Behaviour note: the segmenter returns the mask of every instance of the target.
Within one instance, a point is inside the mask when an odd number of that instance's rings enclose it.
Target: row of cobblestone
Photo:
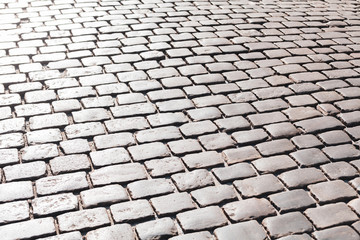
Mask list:
[[[0,239],[92,240],[99,239],[132,240],[169,239],[176,240],[205,239],[228,240],[236,239],[259,240],[269,239],[296,240],[360,240],[360,175],[360,2],[355,0],[296,1],[198,0],[185,1],[177,0],[1,0],[0,8]]]

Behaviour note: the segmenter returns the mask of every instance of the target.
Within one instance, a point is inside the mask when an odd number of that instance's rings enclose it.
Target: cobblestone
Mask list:
[[[0,5],[0,177],[0,239],[238,239],[359,239],[359,148],[360,72],[358,3],[354,1],[262,1],[156,1],[73,1],[4,0]]]
[[[177,234],[177,230],[175,225],[172,219],[168,218],[162,218],[162,219],[151,221],[137,225],[136,230],[138,232],[140,240],[146,240],[159,238],[163,238],[173,236]]]
[[[116,240],[114,239],[125,240],[135,240],[135,235],[130,225],[128,224],[123,224],[119,225],[115,225],[98,229],[88,232],[86,236],[89,240],[101,239]]]
[[[280,237],[296,233],[299,233],[308,232],[312,230],[312,226],[309,220],[307,220],[305,216],[299,212],[291,212],[293,213],[282,214],[284,215],[266,218],[263,222],[265,226],[269,231],[271,236],[276,237]]]
[[[189,210],[195,208],[195,205],[192,200],[188,193],[174,193],[172,194],[167,194],[169,195],[153,198],[151,199],[151,203],[153,206],[157,214],[161,216],[166,215],[177,213],[182,211]]]
[[[129,201],[122,203],[115,204],[110,206],[110,209],[115,222],[127,222],[136,220],[145,219],[153,216],[154,214],[153,210],[150,204],[147,200],[136,200],[134,201]]]
[[[35,219],[17,223],[1,226],[0,229],[1,236],[5,239],[22,239],[38,237],[45,236],[50,234],[54,234],[56,231],[54,221],[54,219],[50,217],[46,218],[43,218]]]
[[[37,198],[32,201],[33,213],[36,216],[43,216],[52,214],[57,213],[61,213],[67,211],[77,210],[78,208],[78,201],[76,196],[71,193],[63,193],[65,194],[60,194],[42,197]]]
[[[127,201],[129,198],[127,194],[125,189],[119,185],[109,185],[103,187],[86,190],[81,192],[80,194],[84,208],[88,208],[97,206],[101,205],[114,203],[122,201]]]
[[[354,222],[357,218],[356,214],[353,212],[351,210],[345,203],[333,203],[335,204],[330,204],[321,206],[316,208],[310,208],[305,211],[305,213],[318,229],[322,229],[349,222]]]
[[[215,206],[211,206],[211,207],[202,208],[202,209],[191,210],[186,212],[180,213],[177,215],[177,219],[178,219],[182,228],[186,231],[203,230],[218,227],[224,226],[226,223],[226,218],[225,216],[219,207]]]
[[[79,230],[93,228],[110,224],[110,220],[109,219],[105,208],[93,208],[95,209],[84,210],[76,212],[66,213],[58,216],[57,219],[59,223],[59,228],[61,232],[67,232],[75,230]]]

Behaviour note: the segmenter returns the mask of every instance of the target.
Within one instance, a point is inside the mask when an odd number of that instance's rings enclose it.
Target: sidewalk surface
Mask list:
[[[113,240],[151,239],[194,240],[256,240],[271,239],[294,240],[360,240],[360,197],[360,0],[297,1],[193,0],[0,0],[0,239]]]

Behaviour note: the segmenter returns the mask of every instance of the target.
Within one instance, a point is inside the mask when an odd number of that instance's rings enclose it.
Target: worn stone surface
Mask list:
[[[153,216],[154,214],[153,210],[150,204],[147,200],[136,200],[134,201],[129,201],[122,203],[115,204],[110,206],[110,209],[114,220],[121,223],[123,222],[127,222],[136,220],[145,219]]]
[[[341,224],[352,223],[358,219],[357,215],[344,203],[340,202],[340,203],[329,204],[321,206],[314,208],[310,208],[305,211],[305,213],[318,229],[322,229],[333,226]]]
[[[200,206],[206,206],[210,205],[219,204],[223,202],[230,201],[236,199],[236,195],[234,190],[231,186],[225,185],[219,185],[217,186],[212,186],[192,191],[191,194],[192,196],[195,200]]]
[[[0,186],[0,202],[8,202],[16,200],[25,199],[29,199],[33,198],[34,194],[32,185],[31,181],[19,181],[15,182],[2,184]]]
[[[271,236],[276,238],[296,233],[310,232],[312,229],[312,225],[310,221],[302,214],[299,212],[291,212],[293,213],[288,213],[278,216],[271,217],[264,219],[263,223],[264,225],[268,230]]]
[[[37,193],[40,195],[45,195],[57,193],[61,192],[78,190],[88,188],[89,185],[86,179],[86,175],[85,172],[75,172],[77,173],[72,173],[64,174],[56,176],[51,176],[44,178],[40,179],[35,182],[36,186]]]
[[[296,190],[292,190],[290,191],[273,194],[269,196],[270,201],[278,208],[279,208],[280,212],[285,212],[293,210],[299,210],[304,209],[308,207],[314,206],[317,202],[311,197],[309,193],[308,193],[302,189],[298,189]]]
[[[274,175],[270,174],[265,174],[267,175],[256,176],[258,177],[246,178],[248,179],[234,181],[234,185],[243,196],[248,197],[259,196],[265,194],[281,191],[284,188],[282,184]]]
[[[240,236],[241,236],[245,239],[254,240],[262,240],[266,239],[266,233],[261,226],[261,225],[256,222],[257,221],[251,220],[253,221],[247,221],[230,225],[225,227],[217,228],[214,232],[217,238],[217,239],[222,240],[238,238]]]
[[[54,221],[54,219],[50,217],[46,218],[42,218],[30,220],[22,222],[5,225],[0,227],[0,231],[2,238],[7,239],[19,239],[34,238],[44,236],[51,234],[54,234],[56,231]]]
[[[115,225],[108,227],[101,228],[91,231],[87,233],[86,238],[90,240],[94,240],[98,239],[98,240],[102,239],[107,240],[134,240],[135,238],[135,234],[129,224],[121,224],[119,225]]]
[[[110,224],[110,220],[109,219],[105,208],[95,208],[93,209],[85,210],[74,212],[66,213],[58,216],[57,219],[59,224],[59,228],[61,232],[67,232],[75,230],[87,229],[92,228],[98,227]]]
[[[251,220],[265,217],[273,215],[277,214],[276,213],[275,209],[270,203],[270,202],[265,199],[249,198],[250,199],[242,200],[235,202],[229,203],[223,206],[224,211],[228,215],[231,220],[236,222],[240,221]]]
[[[202,208],[202,209],[191,210],[186,212],[180,213],[177,216],[178,222],[179,220],[181,226],[184,231],[192,231],[210,229],[221,226],[226,225],[226,218],[225,216],[219,207],[215,206],[211,206],[211,207]]]
[[[358,233],[355,230],[348,226],[337,226],[339,227],[335,227],[324,230],[314,232],[314,237],[315,235],[316,239],[322,240],[327,239],[332,240],[339,239],[350,240],[354,239],[359,239],[360,237]]]
[[[109,185],[103,187],[95,188],[87,190],[80,192],[80,195],[82,200],[82,204],[84,208],[88,208],[96,206],[101,205],[119,202],[123,201],[127,201],[129,199],[128,195],[126,191],[122,186],[118,185]]]
[[[144,240],[157,239],[164,238],[176,235],[177,234],[177,230],[173,220],[170,218],[162,218],[162,219],[151,221],[144,223],[139,224],[136,226],[136,230],[139,236],[139,239]]]
[[[360,161],[360,41],[359,2],[354,0],[332,1],[267,1],[263,0],[219,1],[167,1],[25,0],[1,0],[0,6],[0,239],[7,239],[184,239],[294,239],[359,239],[360,225],[359,221]]]
[[[146,178],[145,168],[141,165],[136,163],[129,163],[129,164],[109,166],[97,169],[90,174],[90,177],[92,181],[95,186],[104,185],[112,183],[120,183],[129,182]]]
[[[1,224],[5,224],[18,221],[25,220],[29,219],[30,213],[29,205],[27,201],[18,201],[16,202],[12,202],[8,203],[0,204],[0,222]]]
[[[60,194],[42,197],[37,198],[32,201],[33,213],[36,216],[49,215],[49,214],[65,212],[65,211],[69,211],[78,209],[78,200],[76,196],[74,194],[70,193],[63,193],[65,194]]]

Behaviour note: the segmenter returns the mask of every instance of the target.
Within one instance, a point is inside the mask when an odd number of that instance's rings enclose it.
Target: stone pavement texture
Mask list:
[[[360,4],[359,0],[297,0],[291,1],[199,0],[0,0],[0,239],[105,240],[160,239],[185,240],[256,240],[271,239],[294,240],[360,240],[360,220]]]

